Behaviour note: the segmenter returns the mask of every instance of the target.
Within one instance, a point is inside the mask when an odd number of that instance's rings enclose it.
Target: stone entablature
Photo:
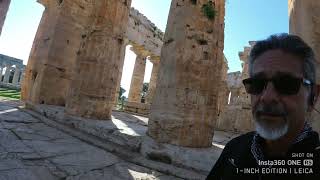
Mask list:
[[[130,44],[137,48],[139,47],[144,50],[147,51],[149,56],[160,56],[161,50],[163,43],[163,39],[164,33],[159,29],[146,17],[137,10],[131,7],[130,11],[128,23],[127,31],[126,35],[128,39]]]

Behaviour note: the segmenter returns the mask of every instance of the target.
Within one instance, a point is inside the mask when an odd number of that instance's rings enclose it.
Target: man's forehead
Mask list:
[[[258,71],[260,72],[256,72],[252,73],[252,77],[270,78],[272,77],[279,76],[290,76],[298,78],[302,78],[304,76],[300,73],[298,72],[294,72],[278,71]]]
[[[285,73],[283,74],[288,74],[300,77],[303,75],[303,61],[300,57],[284,52],[280,50],[269,50],[264,53],[255,59],[252,69],[252,75],[259,74],[263,74],[268,76],[271,75],[280,74]]]

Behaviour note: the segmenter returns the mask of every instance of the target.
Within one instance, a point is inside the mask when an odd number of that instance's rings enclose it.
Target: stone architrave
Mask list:
[[[164,45],[162,48],[160,66],[155,96],[152,102],[148,126],[148,134],[158,142],[167,143],[189,147],[211,147],[212,141],[217,113],[217,98],[221,75],[223,57],[224,35],[224,24],[225,4],[225,0],[216,0],[212,1],[204,0],[190,1],[172,0],[165,36]],[[216,12],[214,17],[207,10]]]
[[[64,106],[66,101],[66,97],[70,84],[72,73],[76,59],[80,52],[79,51],[81,43],[90,33],[87,28],[92,21],[92,14],[95,1],[79,0],[49,1],[47,0],[37,0],[45,6],[45,8],[33,45],[30,55],[25,73],[25,77],[21,94],[23,100],[33,104],[47,104]]]
[[[317,60],[316,64],[317,74],[317,84],[320,83],[320,0],[288,0],[289,14],[290,21],[289,28],[289,32],[296,35],[300,36],[309,46],[311,46],[314,51]],[[320,124],[319,117],[320,119],[320,114],[314,111],[311,115],[311,119],[310,119],[313,129],[320,133]],[[319,99],[315,106],[316,109],[320,109],[320,103]]]
[[[117,83],[120,74],[121,56],[123,50],[125,36],[129,14],[131,0],[125,0],[121,1],[117,0],[103,0],[95,2],[94,14],[91,20],[92,24],[88,28],[88,33],[86,37],[86,41],[83,41],[82,47],[79,51],[79,55],[76,60],[76,64],[66,105],[66,113],[73,116],[77,116],[94,119],[111,119],[111,113],[117,88]]]
[[[11,65],[7,65],[6,68],[6,70],[4,76],[3,82],[5,83],[9,83],[10,75],[11,67],[12,69]]]
[[[147,56],[142,52],[141,52],[133,47],[132,49],[136,54],[137,55],[136,58],[133,73],[130,86],[130,90],[128,96],[128,101],[131,102],[141,103],[141,93],[142,91],[144,78],[146,65],[146,58]]]
[[[11,0],[0,0],[0,36],[2,31],[2,30],[4,23],[4,22],[6,18],[7,13],[10,5]]]
[[[158,76],[160,60],[160,57],[151,57],[150,61],[151,61],[153,65],[152,70],[151,76],[149,84],[148,91],[146,98],[146,102],[147,104],[151,104],[153,98],[155,93],[157,80]]]
[[[18,84],[18,81],[20,76],[20,72],[21,72],[20,68],[16,67],[15,70],[13,78],[12,83],[16,85]]]

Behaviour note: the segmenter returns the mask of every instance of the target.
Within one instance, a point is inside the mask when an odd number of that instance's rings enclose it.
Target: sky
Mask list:
[[[228,72],[241,71],[241,63],[239,59],[238,52],[243,50],[244,46],[249,46],[248,41],[264,39],[272,34],[278,33],[289,32],[288,5],[288,0],[226,0],[225,31],[225,41],[224,52],[227,59],[229,68]],[[0,54],[4,54],[10,56],[22,59],[26,65],[32,45],[33,40],[43,13],[44,7],[34,0],[11,0],[11,2],[7,16],[0,38]],[[151,20],[156,26],[164,32],[166,26],[171,0],[132,0],[132,6],[138,10]],[[128,95],[135,59],[135,54],[127,47],[125,60],[121,82],[121,86],[126,90],[125,96]],[[153,64],[147,61],[146,72],[144,82],[149,82]]]

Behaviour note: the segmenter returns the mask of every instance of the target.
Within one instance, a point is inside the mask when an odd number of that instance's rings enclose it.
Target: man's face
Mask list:
[[[273,82],[269,81],[265,89],[259,94],[251,95],[252,111],[256,126],[256,129],[259,134],[266,139],[273,140],[277,139],[289,133],[292,134],[298,133],[303,126],[308,106],[308,101],[309,93],[308,88],[301,84],[298,93],[291,95],[280,94],[275,88]],[[269,50],[260,55],[254,62],[252,68],[252,77],[272,79],[285,75],[286,76],[291,76],[297,78],[303,78],[302,60],[300,57],[278,50]]]

